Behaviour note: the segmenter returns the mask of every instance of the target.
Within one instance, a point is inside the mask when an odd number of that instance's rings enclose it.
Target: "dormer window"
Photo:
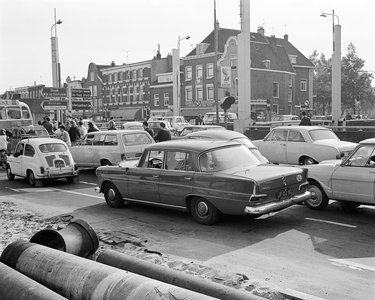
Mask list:
[[[269,69],[270,69],[270,60],[263,60],[263,62],[266,68]]]
[[[209,45],[208,43],[200,43],[199,45],[198,43],[196,49],[197,55],[204,54],[207,49]]]
[[[289,57],[291,64],[296,64],[296,60],[297,56],[295,55],[289,55]]]

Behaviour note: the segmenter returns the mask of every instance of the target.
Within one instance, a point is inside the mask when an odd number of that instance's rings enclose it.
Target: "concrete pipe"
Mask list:
[[[244,291],[238,290],[204,279],[158,265],[121,253],[111,250],[105,250],[97,257],[96,261],[108,265],[141,275],[145,276],[167,283],[171,284],[203,294],[221,299],[236,300],[258,300],[265,299]]]
[[[0,300],[62,300],[67,299],[40,284],[19,272],[0,262]]]
[[[59,294],[71,300],[84,300],[88,299],[113,300],[117,299],[128,300],[140,299],[155,300],[179,299],[188,300],[203,300],[216,299],[211,297],[136,274],[128,272],[74,255],[51,248],[25,241],[19,240],[7,246],[0,257],[0,261],[4,263]]]
[[[78,219],[69,223],[64,229],[57,231],[50,229],[45,229],[38,232],[30,239],[30,242],[35,243],[72,254],[83,257],[87,257],[95,253],[99,246],[99,240],[94,230],[88,223],[83,220]]]

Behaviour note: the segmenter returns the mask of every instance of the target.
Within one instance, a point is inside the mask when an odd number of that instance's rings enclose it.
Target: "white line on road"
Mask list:
[[[328,259],[331,261],[335,263],[347,265],[347,266],[370,270],[375,272],[375,257],[365,257],[367,258],[363,258],[343,259]]]
[[[82,183],[90,185],[96,186],[99,184],[93,183],[82,181],[79,182]]]
[[[352,228],[357,228],[357,226],[341,223],[324,220],[311,218],[304,218],[307,220],[319,222],[331,224],[347,227]]]
[[[54,188],[53,190],[61,192],[64,192],[78,195],[85,196],[93,198],[101,199],[105,199],[104,198],[103,196],[98,196],[84,193],[68,190],[66,190]]]

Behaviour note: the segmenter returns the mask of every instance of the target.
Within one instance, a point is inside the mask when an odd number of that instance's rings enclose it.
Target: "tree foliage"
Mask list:
[[[375,105],[375,94],[371,84],[373,77],[373,73],[363,70],[365,62],[364,60],[358,57],[355,46],[351,43],[347,46],[347,52],[346,56],[342,57],[341,64],[341,96],[342,110],[348,109],[354,112],[359,108],[368,109]],[[314,111],[324,114],[326,109],[329,109],[332,101],[332,80],[331,76],[332,68],[332,58],[326,59],[324,54],[319,55],[319,54],[315,49],[309,58],[315,66],[313,89],[315,98],[314,99]]]

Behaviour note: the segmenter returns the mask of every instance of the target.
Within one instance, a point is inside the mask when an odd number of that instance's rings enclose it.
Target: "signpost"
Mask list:
[[[72,88],[71,91],[71,97],[74,98],[81,98],[86,99],[91,97],[91,93],[90,89],[86,88]]]
[[[42,96],[45,98],[54,98],[61,97],[66,98],[67,96],[67,89],[65,88],[58,88],[48,87],[44,87],[42,90]]]
[[[68,101],[63,100],[59,101],[51,100],[41,101],[41,107],[45,110],[66,110],[68,106]]]
[[[92,107],[91,101],[80,101],[72,100],[72,110],[90,110]]]

